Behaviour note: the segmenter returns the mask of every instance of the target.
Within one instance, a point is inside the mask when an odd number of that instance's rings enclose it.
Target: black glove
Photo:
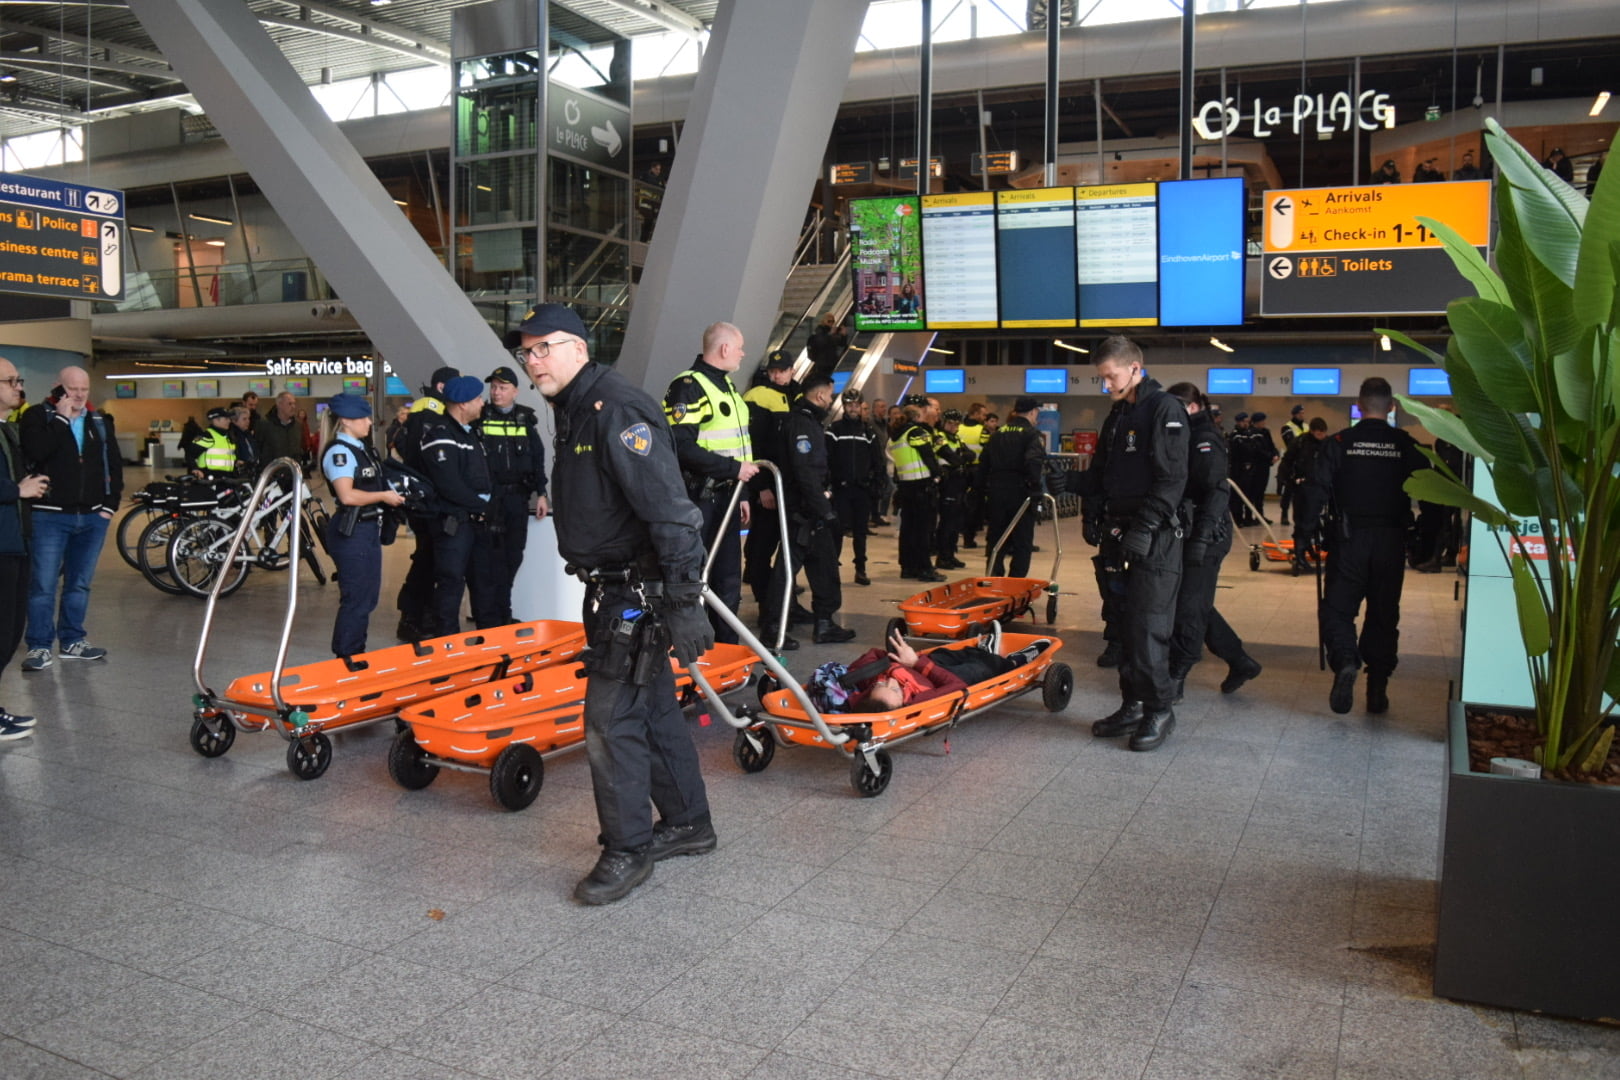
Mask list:
[[[820,520],[820,527],[837,535],[840,531],[840,522],[837,514],[832,514]]]
[[[1142,524],[1132,524],[1121,538],[1121,546],[1126,555],[1133,558],[1145,558],[1151,550],[1152,542],[1152,530]]]
[[[1208,543],[1201,541],[1189,541],[1183,547],[1183,560],[1185,565],[1202,565],[1207,555]]]
[[[661,614],[670,635],[672,652],[682,665],[689,668],[705,653],[715,645],[715,636],[701,600],[702,583],[666,583],[664,608]]]

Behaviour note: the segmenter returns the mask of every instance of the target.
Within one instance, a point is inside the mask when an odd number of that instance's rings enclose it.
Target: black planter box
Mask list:
[[[1620,934],[1614,933],[1613,916],[1620,894],[1620,791],[1610,787],[1508,777],[1469,771],[1464,704],[1452,701],[1449,722],[1449,769],[1441,822],[1439,917],[1434,986],[1436,995],[1478,1003],[1592,1020],[1620,1018]]]

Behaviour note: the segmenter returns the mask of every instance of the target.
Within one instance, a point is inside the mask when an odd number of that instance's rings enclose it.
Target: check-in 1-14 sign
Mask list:
[[[122,299],[124,292],[125,210],[123,192],[33,178],[22,174],[0,173],[0,291],[78,299]]]
[[[1485,253],[1489,242],[1490,180],[1271,191],[1264,194],[1264,252],[1261,297],[1261,316],[1441,314],[1450,300],[1471,294],[1471,287],[1456,270],[1437,237],[1417,220],[1422,216],[1445,223]]]

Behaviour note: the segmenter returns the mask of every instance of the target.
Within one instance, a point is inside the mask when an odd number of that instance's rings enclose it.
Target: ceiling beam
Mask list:
[[[325,35],[367,45],[371,47],[404,55],[438,65],[448,65],[448,54],[442,55],[427,51],[425,46],[387,40],[361,30],[352,30],[299,18],[281,18],[269,15],[259,15],[259,20],[262,24]]]
[[[707,27],[699,20],[664,0],[600,0],[604,3],[672,31],[684,34],[694,40],[700,40],[707,32]],[[577,11],[567,0],[560,0],[564,6]]]
[[[160,69],[91,58],[44,55],[33,53],[0,52],[0,64],[29,69],[40,74],[53,74],[63,78],[126,90],[140,90],[144,88],[128,82],[89,78],[85,73],[90,70],[116,73],[179,83],[179,77],[169,68]]]
[[[46,39],[53,39],[85,49],[101,49],[126,55],[134,58],[167,65],[167,61],[157,52],[126,45],[101,38],[92,38],[71,33],[65,33],[58,27],[12,20],[0,19],[0,32],[36,34]]]
[[[447,63],[451,53],[449,42],[438,40],[386,20],[367,17],[315,0],[275,0],[302,13],[309,12],[360,28],[360,34],[338,33],[333,35],[383,47],[390,47],[407,55],[428,55]],[[325,31],[333,29],[305,19],[299,19],[295,24],[298,28]],[[403,49],[385,44],[377,40],[377,35],[393,39],[409,47]],[[273,25],[291,25],[287,22],[260,14],[260,21]]]

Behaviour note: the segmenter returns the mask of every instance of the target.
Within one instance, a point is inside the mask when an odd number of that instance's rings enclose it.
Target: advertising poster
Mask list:
[[[923,330],[926,326],[920,205],[916,196],[852,200],[850,204],[850,236],[854,282],[854,318],[856,331],[895,330]]]
[[[1068,187],[1019,190],[997,192],[997,252],[1002,326],[1008,328],[1075,327],[1077,318],[1076,287],[1076,246],[1074,188]]]

